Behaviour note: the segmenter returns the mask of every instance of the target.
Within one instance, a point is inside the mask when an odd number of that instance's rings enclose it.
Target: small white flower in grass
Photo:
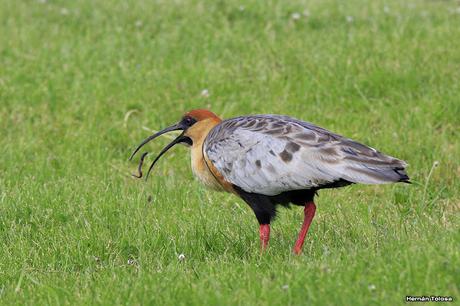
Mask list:
[[[293,12],[295,13],[292,13],[291,18],[294,20],[299,20],[301,18],[301,14],[297,12]]]
[[[346,21],[349,23],[353,22],[354,20],[353,16],[346,16]]]
[[[289,289],[289,285],[286,284],[282,286],[282,289],[285,290]]]
[[[180,261],[184,261],[185,259],[185,255],[181,253],[180,255],[179,253],[178,260]]]
[[[370,284],[368,287],[369,290],[372,291],[376,290],[376,286],[374,284]]]
[[[434,167],[438,167],[439,165],[439,161],[434,161],[433,166]]]
[[[207,98],[209,97],[209,93],[208,89],[203,89],[201,92],[201,96]]]
[[[136,263],[137,262],[133,259],[128,259],[127,263],[128,265],[132,265]]]
[[[69,10],[66,8],[61,8],[60,12],[62,16],[63,15],[68,15],[69,14]]]

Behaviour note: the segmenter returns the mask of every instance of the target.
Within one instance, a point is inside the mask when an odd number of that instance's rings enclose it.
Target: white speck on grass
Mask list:
[[[282,286],[282,289],[285,290],[289,289],[289,285],[286,284]]]
[[[133,259],[128,259],[127,264],[129,265],[133,265],[137,262]]]
[[[346,16],[346,21],[349,23],[353,22],[354,20],[353,16]]]
[[[180,261],[184,261],[185,259],[185,255],[183,254],[179,254],[178,259]]]
[[[242,11],[246,10],[245,9],[245,8],[242,4],[240,7],[239,5],[239,10]]]
[[[135,22],[135,26],[138,28],[142,27],[143,24],[142,21],[138,20]]]
[[[390,10],[388,6],[384,6],[383,8],[383,12],[387,14],[391,11]]]
[[[203,89],[201,92],[201,96],[207,98],[209,97],[209,93],[208,89]]]
[[[438,167],[439,165],[439,161],[434,161],[433,166],[434,167]]]
[[[69,10],[66,8],[61,8],[60,13],[62,15],[68,15],[69,14]]]
[[[369,290],[372,291],[376,290],[376,286],[374,284],[370,284],[368,287]]]
[[[291,18],[294,20],[299,20],[301,18],[301,14],[297,12],[293,12],[295,13],[292,13]]]

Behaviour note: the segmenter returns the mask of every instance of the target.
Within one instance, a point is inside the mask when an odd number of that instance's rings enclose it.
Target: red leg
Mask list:
[[[316,207],[313,201],[305,203],[304,214],[304,220],[296,242],[293,250],[295,254],[299,255],[301,252],[304,241],[309,228],[312,221],[314,217],[316,209]]]
[[[270,236],[270,225],[268,224],[261,224],[260,227],[259,232],[260,232],[261,250],[264,251],[268,246],[268,244]]]

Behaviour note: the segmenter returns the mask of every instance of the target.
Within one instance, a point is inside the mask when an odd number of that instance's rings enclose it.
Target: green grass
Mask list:
[[[191,1],[28,1],[2,0],[0,10],[0,304],[44,305],[48,304],[269,305],[393,305],[403,303],[405,295],[451,295],[460,299],[460,162],[460,14],[458,1],[273,1],[263,2]],[[191,175],[188,149],[179,146],[162,159],[148,183],[130,177],[137,164],[126,160],[134,147],[151,132],[176,122],[185,110],[207,107],[225,118],[244,114],[273,113],[292,115],[373,146],[386,153],[407,160],[413,185],[357,186],[321,192],[317,200],[318,210],[301,257],[292,256],[291,250],[302,219],[301,208],[282,209],[272,227],[272,238],[268,254],[259,255],[258,224],[248,206],[234,196],[205,190]],[[157,153],[169,139],[159,139],[148,147]],[[200,96],[202,89],[209,89],[210,97]],[[302,13],[298,21],[291,17],[296,11]],[[186,261],[177,260],[180,253],[186,254]]]

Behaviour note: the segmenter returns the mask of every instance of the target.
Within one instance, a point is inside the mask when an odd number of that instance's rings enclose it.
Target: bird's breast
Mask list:
[[[222,185],[213,174],[207,165],[203,154],[201,145],[193,145],[191,151],[191,163],[192,171],[195,177],[208,188],[219,191],[225,191]]]

